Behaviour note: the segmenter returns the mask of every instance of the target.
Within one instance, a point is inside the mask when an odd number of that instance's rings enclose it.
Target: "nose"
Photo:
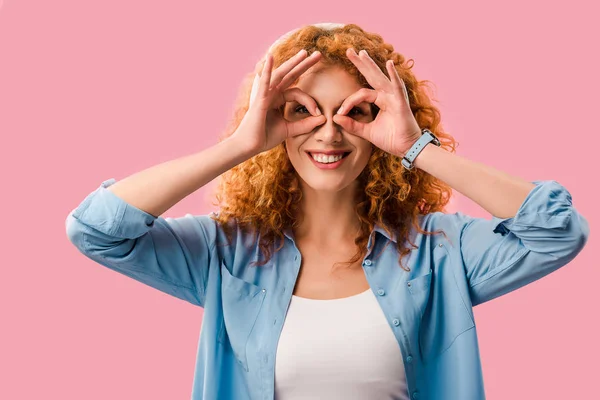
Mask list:
[[[338,143],[342,141],[342,127],[333,121],[333,116],[337,109],[332,111],[323,113],[326,118],[326,122],[316,127],[315,130],[314,136],[316,140],[325,144],[334,143]]]

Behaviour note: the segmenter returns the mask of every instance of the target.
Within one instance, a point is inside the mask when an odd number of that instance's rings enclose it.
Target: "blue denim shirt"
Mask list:
[[[571,194],[556,181],[532,181],[535,185],[513,218],[474,218],[459,212],[449,213],[436,212],[420,216],[420,226],[429,231],[443,229],[447,236],[414,234],[413,240],[419,247],[402,260],[411,269],[409,273],[399,267],[394,235],[389,235],[379,226],[375,226],[367,245],[368,251],[361,266],[401,350],[410,398],[456,400],[485,399],[476,327],[472,308],[541,278],[571,261],[583,249],[589,234],[588,221],[573,208]],[[226,242],[224,231],[209,215],[187,215],[177,218],[155,217],[123,201],[106,188],[116,181],[109,178],[90,194],[66,218],[66,229],[69,240],[87,257],[100,264],[173,296],[204,308],[193,386],[192,399],[272,400],[274,396],[274,368],[276,348],[301,264],[301,256],[290,230],[285,231],[285,246],[263,267],[248,266],[258,258],[258,244],[238,228],[229,247],[218,244]]]

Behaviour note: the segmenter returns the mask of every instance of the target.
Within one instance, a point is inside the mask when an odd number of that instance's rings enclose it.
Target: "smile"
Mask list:
[[[343,154],[342,158],[336,161],[330,163],[326,162],[320,162],[314,159],[311,153],[307,152],[306,153],[307,155],[314,165],[321,169],[327,170],[339,168],[342,165],[344,161],[350,153],[350,152],[343,153]],[[324,158],[324,160],[326,159],[328,158]]]

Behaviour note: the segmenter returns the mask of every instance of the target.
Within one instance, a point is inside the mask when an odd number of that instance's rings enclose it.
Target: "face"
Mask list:
[[[333,121],[333,116],[346,98],[360,89],[360,85],[354,77],[339,67],[331,66],[325,67],[319,62],[301,76],[296,86],[313,98],[327,121],[310,132],[285,140],[288,157],[299,175],[303,189],[337,192],[344,189],[353,191],[357,178],[366,166],[372,152],[372,145],[369,141],[346,132]],[[295,102],[287,102],[284,109],[284,118],[289,121],[296,121],[310,116],[309,111],[302,104]],[[366,124],[374,119],[369,102],[364,102],[356,106],[345,115]],[[329,156],[315,160],[312,155],[318,151],[343,151],[345,156],[340,162],[324,164],[330,160]]]

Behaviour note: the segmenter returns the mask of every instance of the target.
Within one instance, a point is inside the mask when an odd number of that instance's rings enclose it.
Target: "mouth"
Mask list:
[[[313,158],[313,154],[311,152],[307,151],[306,152],[306,153],[312,163],[317,167],[322,170],[332,170],[336,169],[341,166],[344,162],[345,158],[352,152],[350,151],[338,154],[342,154],[342,158],[334,162],[328,163],[323,163],[318,161]]]
[[[348,151],[348,152],[341,153],[344,155],[342,155],[342,159],[347,157],[351,152],[352,151]],[[308,151],[305,152],[310,156],[310,157],[314,159],[313,157],[313,153],[312,153]]]

